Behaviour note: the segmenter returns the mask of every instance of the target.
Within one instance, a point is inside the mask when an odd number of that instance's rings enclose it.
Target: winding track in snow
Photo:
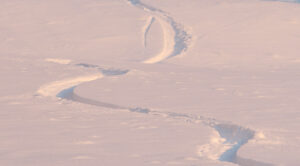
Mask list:
[[[180,54],[188,49],[188,43],[191,37],[184,29],[182,25],[176,22],[172,17],[162,10],[146,4],[138,0],[127,0],[130,4],[143,10],[159,18],[159,21],[162,27],[163,31],[163,38],[164,42],[162,51],[157,55],[149,59],[144,61],[144,63],[152,64],[160,62],[170,57],[176,56]],[[210,127],[212,127],[218,132],[220,136],[226,140],[224,143],[225,147],[229,145],[231,147],[222,153],[219,157],[219,161],[225,161],[230,162],[244,166],[270,166],[270,164],[267,164],[253,160],[243,159],[237,156],[238,150],[251,139],[255,136],[255,131],[245,128],[241,126],[224,124],[220,123],[216,123],[216,121],[211,121],[207,119],[211,118],[204,118],[207,120],[211,122],[207,123]],[[147,27],[148,28],[144,35],[144,42],[148,32],[151,25],[150,23]],[[186,115],[183,115],[183,117],[189,117],[190,120],[193,119]],[[172,113],[168,115],[175,115]]]
[[[143,37],[143,41],[144,47],[147,47],[147,37],[150,29],[152,25],[155,21],[155,17],[151,16],[147,21],[147,23],[143,31],[144,36]]]
[[[220,136],[217,138],[223,142],[219,143],[214,141],[209,150],[214,151],[213,147],[223,151],[218,151],[213,154],[209,152],[208,156],[200,152],[200,157],[207,157],[213,159],[210,155],[221,161],[227,162],[231,162],[237,164],[241,166],[272,166],[272,164],[261,162],[251,159],[246,159],[241,157],[237,155],[239,149],[250,140],[254,138],[255,134],[254,130],[227,122],[222,121],[211,118],[200,116],[170,112],[163,112],[152,110],[147,108],[135,107],[135,108],[104,102],[94,100],[82,97],[74,93],[74,87],[70,87],[60,92],[57,96],[58,97],[76,102],[100,107],[104,107],[114,109],[124,109],[133,112],[146,114],[154,116],[159,116],[182,120],[192,123],[200,124],[208,126],[216,130]],[[201,152],[201,148],[197,150]]]
[[[245,159],[238,156],[237,153],[240,148],[255,136],[255,131],[248,128],[233,124],[229,122],[226,122],[206,117],[187,114],[183,114],[171,112],[163,112],[152,110],[147,108],[135,107],[121,106],[116,104],[99,101],[82,97],[74,93],[75,88],[79,85],[84,83],[89,82],[105,77],[120,75],[125,75],[130,70],[106,69],[100,68],[99,66],[82,63],[75,65],[90,68],[94,68],[98,69],[102,73],[98,73],[91,75],[71,78],[53,82],[45,85],[40,88],[37,93],[43,96],[52,97],[56,97],[68,100],[79,103],[121,110],[119,109],[127,110],[131,112],[140,113],[146,114],[154,116],[159,116],[182,120],[193,123],[205,125],[210,127],[214,129],[218,132],[218,137],[212,139],[217,139],[222,142],[213,142],[211,145],[205,146],[206,150],[208,146],[209,151],[203,152],[204,149],[198,148],[198,152],[199,156],[203,157],[207,157],[211,159],[216,159],[222,161],[231,162],[237,164],[241,166],[271,166],[271,164],[260,162],[250,159]]]
[[[91,99],[84,98],[74,93],[74,89],[79,85],[83,83],[93,81],[101,78],[105,76],[125,75],[130,70],[103,69],[96,65],[93,65],[81,63],[75,65],[79,66],[98,69],[101,73],[97,73],[92,75],[77,77],[54,82],[44,85],[36,92],[43,96],[47,96],[56,97],[69,100],[76,102],[102,107],[105,107],[115,109],[125,109],[134,112],[179,119],[194,123],[200,123],[213,128],[220,134],[218,139],[223,140],[217,146],[221,147],[222,151],[217,151],[212,157],[216,156],[218,160],[237,164],[241,166],[270,166],[273,165],[249,159],[245,159],[238,156],[237,153],[239,149],[255,136],[255,131],[248,128],[233,124],[229,122],[225,122],[210,118],[186,114],[181,114],[170,112],[162,112],[156,111],[146,108],[142,108],[138,107],[134,108],[98,101]],[[161,24],[163,28],[163,35],[164,41],[163,50],[157,55],[143,62],[148,64],[157,63],[169,58],[180,54],[188,48],[188,42],[191,37],[179,23],[175,22],[173,18],[161,10],[143,3],[139,0],[126,0],[132,5],[142,9],[147,12],[153,15],[150,21],[146,26],[144,33],[144,45],[146,46],[146,40],[147,34],[154,20],[154,16]],[[204,152],[200,148],[199,151],[200,156],[205,157],[210,157]],[[209,149],[208,154],[214,149]],[[217,145],[211,144],[212,148]]]
[[[134,6],[139,8],[147,12],[154,17],[159,21],[162,27],[163,31],[163,47],[161,52],[157,55],[144,61],[143,62],[143,63],[150,64],[161,62],[164,60],[181,54],[188,49],[191,36],[187,33],[182,25],[178,23],[170,16],[165,12],[161,10],[146,4],[145,4],[139,0],[127,0],[127,2]],[[145,31],[144,36],[144,41],[147,35],[147,31]]]

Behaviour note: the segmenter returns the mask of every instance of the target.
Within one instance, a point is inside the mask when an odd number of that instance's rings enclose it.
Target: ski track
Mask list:
[[[80,66],[86,68],[94,68],[101,72],[104,76],[111,76],[122,75],[127,73],[131,70],[125,69],[116,69],[112,68],[106,69],[101,67],[97,65],[95,65],[84,63],[78,63],[80,64],[76,64],[76,66]]]
[[[174,32],[170,24],[169,24],[163,20],[159,19],[156,19],[160,22],[163,32],[163,47],[161,52],[157,55],[142,62],[148,64],[152,64],[156,63],[161,62],[165,59],[166,59],[172,55],[173,50],[175,46],[175,43],[173,39],[172,39],[174,35]]]
[[[99,68],[100,73],[95,74],[86,76],[76,77],[53,82],[45,85],[38,89],[37,93],[42,96],[49,97],[56,97],[84,104],[120,110],[127,110],[131,112],[147,114],[149,115],[167,117],[180,120],[183,120],[187,122],[192,123],[200,124],[208,126],[214,129],[218,132],[217,136],[212,138],[211,144],[205,145],[198,148],[198,153],[200,157],[206,157],[211,159],[218,160],[226,162],[231,162],[237,164],[241,166],[272,166],[272,164],[265,163],[256,161],[251,159],[245,159],[238,156],[237,155],[238,150],[245,144],[255,136],[255,131],[248,128],[233,124],[229,122],[220,121],[213,118],[209,118],[201,116],[197,116],[188,114],[183,114],[171,112],[163,112],[152,110],[147,108],[122,106],[115,104],[104,102],[99,101],[82,97],[74,93],[75,88],[81,84],[92,81],[108,76],[125,75],[130,70],[118,70],[116,69],[104,70],[97,65],[83,64],[76,65],[91,68]],[[218,140],[220,141],[213,141]]]
[[[150,29],[152,25],[155,21],[155,17],[153,17],[151,16],[147,21],[145,28],[144,26],[143,34],[144,34],[143,38],[143,42],[145,49],[147,46],[147,37]]]
[[[75,88],[79,85],[84,83],[89,82],[108,76],[125,75],[130,70],[105,70],[101,69],[101,73],[85,76],[71,78],[53,82],[45,85],[38,89],[37,93],[42,96],[47,97],[56,97],[80,103],[85,104],[101,107],[106,107],[106,108],[127,110],[131,112],[147,114],[149,115],[167,117],[175,119],[183,120],[187,122],[205,125],[210,127],[214,129],[218,132],[218,136],[211,139],[215,139],[220,140],[219,142],[213,141],[209,145],[205,145],[199,148],[198,149],[200,157],[206,157],[212,159],[238,164],[241,166],[271,166],[271,164],[267,164],[253,160],[249,159],[244,159],[238,156],[237,155],[238,150],[251,139],[255,137],[255,131],[247,128],[226,122],[220,121],[213,118],[209,118],[201,116],[197,116],[188,114],[183,114],[171,112],[163,112],[152,110],[147,108],[122,106],[115,104],[104,102],[94,100],[82,97],[74,93]],[[96,68],[100,68],[100,67],[96,65],[84,64],[76,65],[79,66]],[[206,148],[209,151],[205,151]]]
[[[116,104],[108,103],[82,97],[73,92],[78,85],[100,79],[105,76],[114,76],[127,74],[130,70],[112,69],[105,69],[95,65],[83,63],[80,63],[75,65],[77,66],[87,68],[96,68],[100,73],[72,78],[53,82],[40,87],[37,91],[39,95],[47,97],[56,97],[84,104],[121,110],[121,109],[136,113],[141,113],[149,115],[166,117],[185,121],[191,123],[206,125],[212,128],[216,131],[217,135],[212,138],[210,143],[198,147],[198,154],[200,157],[204,157],[225,162],[229,162],[243,166],[274,166],[271,164],[265,163],[250,159],[241,158],[237,154],[239,149],[255,136],[255,132],[254,130],[227,122],[201,116],[197,116],[188,114],[182,114],[170,112],[162,112],[153,110],[146,108],[121,106]],[[142,9],[147,12],[155,16],[151,16],[144,29],[144,46],[147,47],[146,38],[152,24],[155,20],[158,20],[162,26],[164,42],[163,50],[157,55],[142,62],[150,64],[161,62],[166,59],[183,53],[188,47],[188,42],[191,37],[184,29],[182,25],[178,24],[173,18],[161,10],[143,3],[139,0],[126,0],[132,5]],[[69,64],[69,61],[63,61],[55,59],[49,59],[46,61],[64,64]]]
[[[217,136],[212,138],[211,144],[205,145],[198,148],[198,153],[200,157],[204,157],[225,162],[229,162],[243,166],[274,166],[270,164],[250,159],[246,159],[238,156],[237,153],[240,148],[255,136],[255,131],[248,128],[237,125],[227,122],[201,116],[197,116],[188,114],[183,114],[171,112],[162,112],[153,110],[146,108],[137,107],[133,108],[105,102],[98,101],[82,97],[74,93],[74,87],[70,87],[60,92],[57,96],[63,99],[71,100],[72,101],[95,106],[100,107],[104,107],[112,109],[123,109],[127,110],[131,112],[140,113],[156,116],[167,117],[180,120],[183,120],[187,122],[192,123],[200,124],[208,126],[214,129],[218,132]],[[203,151],[208,148],[208,152],[203,152]],[[214,141],[218,139],[220,141]],[[214,150],[217,149],[217,151]]]
[[[158,63],[163,61],[164,60],[181,54],[188,49],[188,42],[190,41],[191,37],[184,29],[184,27],[178,23],[170,16],[165,12],[161,10],[151,6],[143,3],[139,0],[127,0],[127,2],[134,6],[139,8],[151,14],[152,15],[156,16],[157,19],[160,18],[159,21],[162,27],[163,31],[163,38],[164,42],[162,52],[157,55],[151,58],[144,61],[143,62],[143,63],[150,64]],[[144,32],[144,40],[146,40],[145,38],[146,34]]]

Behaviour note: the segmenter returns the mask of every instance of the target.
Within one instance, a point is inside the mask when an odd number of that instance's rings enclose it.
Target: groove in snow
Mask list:
[[[143,3],[139,0],[127,0],[130,4],[139,8],[151,14],[152,15],[156,16],[156,18],[160,18],[160,22],[162,26],[163,30],[163,35],[164,43],[162,51],[157,55],[152,58],[148,59],[143,62],[146,63],[151,64],[160,62],[168,58],[176,56],[181,54],[188,49],[188,43],[191,38],[191,36],[184,30],[183,26],[176,22],[173,18],[163,11],[154,7],[151,6]]]
[[[150,64],[151,64],[155,63],[160,62],[167,58],[172,54],[173,50],[174,46],[175,48],[175,43],[173,39],[172,39],[175,34],[171,25],[160,19],[158,19],[161,25],[163,32],[163,47],[161,52],[157,55],[149,59],[144,61],[143,63]]]
[[[143,43],[144,47],[147,47],[147,39],[148,33],[152,25],[155,21],[155,17],[153,17],[151,16],[147,21],[146,25],[143,30],[143,35],[144,33],[143,39]]]
[[[80,66],[86,68],[94,68],[101,72],[104,76],[111,76],[122,75],[126,74],[131,70],[125,69],[118,69],[110,68],[106,69],[108,68],[103,68],[97,65],[95,65],[84,63],[78,63],[80,64],[76,64],[76,66]]]
[[[274,166],[271,164],[265,163],[250,159],[246,159],[238,156],[237,153],[240,148],[255,136],[255,131],[241,126],[232,124],[228,122],[219,121],[213,118],[209,118],[201,116],[197,116],[193,115],[176,113],[172,112],[165,112],[155,111],[145,108],[137,107],[133,108],[110,103],[98,101],[92,99],[84,98],[74,93],[75,87],[70,87],[58,93],[57,96],[58,97],[80,103],[113,109],[125,109],[131,112],[141,113],[146,114],[157,116],[167,117],[184,120],[188,122],[196,123],[200,123],[204,125],[208,126],[214,129],[218,133],[211,140],[210,144],[203,145],[198,147],[198,155],[202,157],[206,157],[213,160],[219,160],[225,162],[229,162],[237,164],[241,166]]]

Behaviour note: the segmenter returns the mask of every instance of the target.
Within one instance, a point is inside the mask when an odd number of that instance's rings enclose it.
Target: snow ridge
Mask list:
[[[175,48],[176,43],[172,39],[174,35],[175,35],[171,25],[166,22],[163,20],[159,19],[159,21],[162,27],[163,31],[163,47],[161,52],[157,55],[144,61],[143,63],[150,64],[152,64],[160,62],[167,58],[171,56],[173,51]]]
[[[99,73],[91,75],[77,77],[73,78],[65,79],[66,80],[57,81],[47,84],[39,88],[37,92],[40,95],[47,97],[55,96],[65,89],[67,87],[73,87],[83,83],[93,81],[99,79],[103,77],[103,75]]]
[[[161,10],[146,4],[145,4],[139,0],[128,0],[128,2],[132,5],[142,9],[143,10],[157,17],[158,18],[160,18],[160,22],[162,26],[163,30],[163,35],[164,43],[162,51],[157,55],[149,59],[144,61],[143,63],[150,64],[161,62],[166,59],[172,57],[176,56],[181,54],[188,49],[189,44],[187,43],[190,41],[191,37],[184,29],[184,28],[181,24],[177,23],[174,19],[165,12]]]

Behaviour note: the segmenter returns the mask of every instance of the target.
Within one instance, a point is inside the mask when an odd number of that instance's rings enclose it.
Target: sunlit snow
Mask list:
[[[170,165],[195,166],[295,166],[299,164],[300,147],[300,92],[300,6],[297,0],[122,0],[84,0],[80,1],[60,0],[43,1],[29,0],[1,0],[0,5],[0,59],[2,63],[0,73],[1,81],[0,92],[0,165],[7,166],[134,166]]]

